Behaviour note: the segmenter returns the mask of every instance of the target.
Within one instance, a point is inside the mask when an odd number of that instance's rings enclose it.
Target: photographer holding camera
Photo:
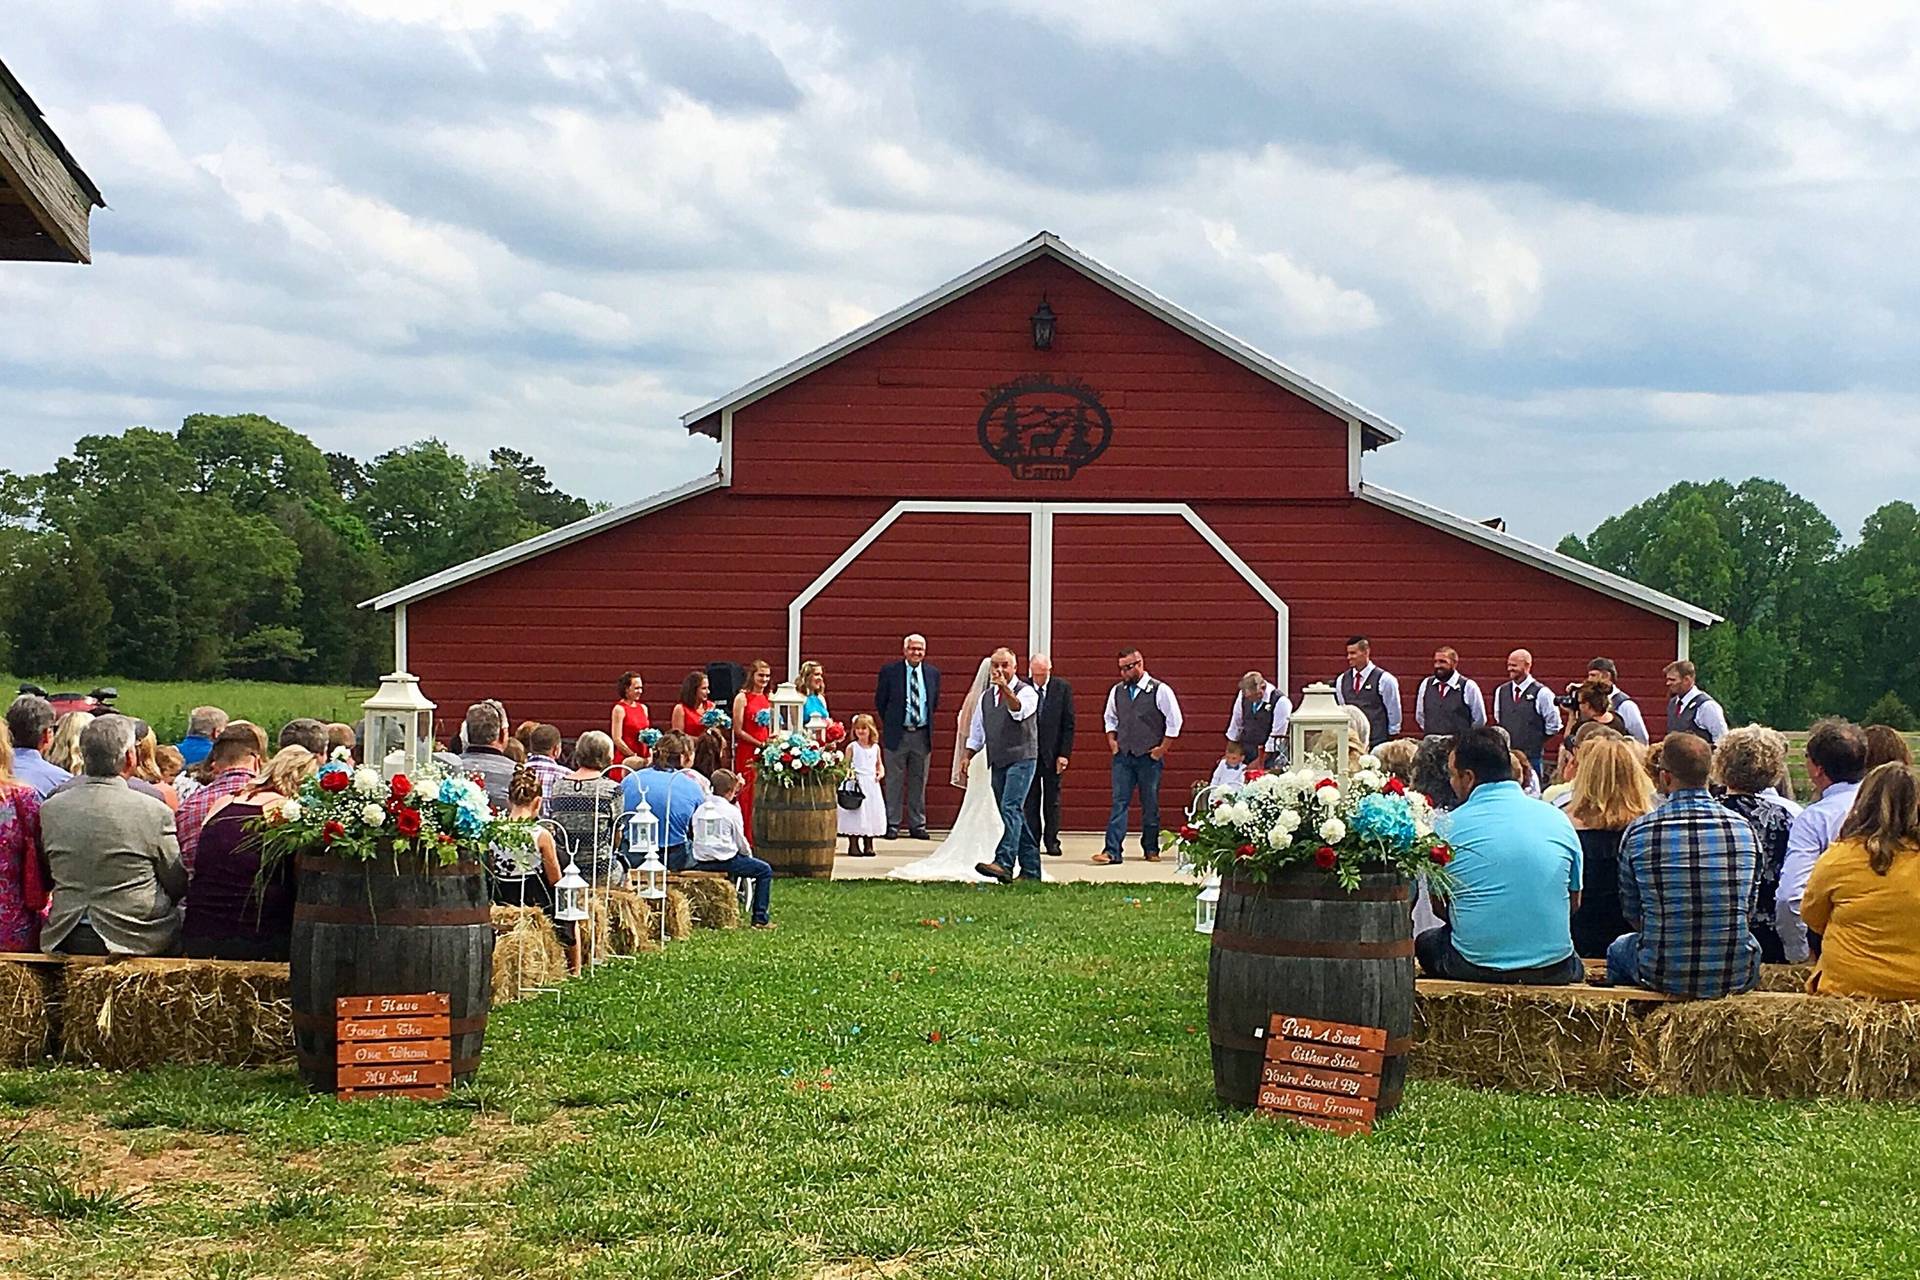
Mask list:
[[[1586,680],[1603,682],[1610,688],[1609,699],[1610,710],[1621,719],[1620,730],[1643,745],[1649,745],[1650,739],[1642,712],[1632,698],[1619,688],[1616,665],[1610,658],[1596,657],[1589,662]],[[1570,684],[1560,705],[1571,708],[1580,685]]]

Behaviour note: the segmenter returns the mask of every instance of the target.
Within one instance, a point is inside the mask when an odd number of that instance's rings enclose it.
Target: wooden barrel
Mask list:
[[[298,862],[298,892],[291,939],[292,1014],[300,1073],[314,1091],[333,1092],[336,1068],[335,999],[342,996],[444,993],[449,997],[452,1073],[455,1081],[471,1077],[478,1068],[491,999],[493,935],[487,879],[480,864],[463,862],[448,866],[387,857],[364,863],[304,854]]]
[[[753,808],[753,839],[755,855],[770,864],[776,876],[830,878],[837,842],[836,787],[822,782],[790,787],[772,785],[763,780],[756,790]]]
[[[1256,1035],[1276,1012],[1385,1029],[1387,1040],[1377,1115],[1385,1115],[1399,1103],[1405,1081],[1414,1002],[1414,967],[1408,882],[1396,873],[1363,873],[1357,891],[1347,893],[1331,875],[1315,870],[1283,872],[1264,885],[1229,877],[1221,884],[1209,961],[1208,1012],[1216,1095],[1222,1103],[1246,1109],[1256,1104],[1267,1040]]]

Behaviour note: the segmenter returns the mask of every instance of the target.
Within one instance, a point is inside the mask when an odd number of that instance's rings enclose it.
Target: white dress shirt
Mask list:
[[[1776,927],[1788,963],[1803,963],[1810,957],[1810,945],[1800,911],[1810,873],[1817,859],[1834,839],[1851,808],[1860,784],[1856,782],[1831,783],[1816,801],[1804,808],[1791,824],[1776,899]]]
[[[1359,680],[1363,685],[1369,677],[1369,673],[1379,669],[1380,679],[1377,689],[1384,702],[1389,736],[1395,736],[1400,733],[1402,722],[1401,698],[1396,676],[1370,662],[1359,670]],[[1346,691],[1348,682],[1353,679],[1354,671],[1350,668],[1335,679],[1336,701],[1341,705],[1347,705]]]
[[[1708,735],[1711,744],[1716,745],[1729,730],[1723,707],[1703,690],[1696,687],[1683,696],[1678,709],[1683,712],[1689,706],[1698,704],[1695,719],[1696,725]]]
[[[976,752],[986,747],[985,712],[990,701],[997,703],[1002,694],[996,686],[989,685],[975,706],[970,722],[966,745],[967,750]],[[1017,721],[1025,720],[1037,711],[1039,703],[1038,693],[1030,683],[1016,679],[1011,687],[1015,703],[1010,709],[1011,717]]]
[[[1455,670],[1445,683],[1451,691],[1460,692],[1471,713],[1473,728],[1484,727],[1488,722],[1488,714],[1482,690],[1475,681],[1463,677]],[[1424,716],[1425,695],[1430,685],[1435,684],[1435,677],[1429,676],[1422,680],[1415,701],[1416,723],[1424,733],[1426,727]]]
[[[1263,685],[1260,695],[1262,701],[1270,700],[1273,706],[1274,716],[1271,733],[1263,748],[1271,748],[1274,743],[1285,741],[1292,708],[1291,700],[1269,683]],[[1243,722],[1243,697],[1235,695],[1225,736],[1230,741],[1238,742]]]
[[[1757,793],[1761,798],[1770,800],[1787,810],[1790,815],[1797,818],[1804,810],[1805,806],[1796,800],[1783,795],[1776,787],[1768,787]]]
[[[1629,736],[1643,745],[1649,745],[1650,737],[1643,714],[1635,701],[1628,697],[1613,710],[1620,717],[1624,729]]]
[[[736,803],[715,795],[707,798],[695,812],[690,828],[690,840],[693,859],[697,862],[725,862],[737,855],[751,855],[752,851],[741,812]],[[717,824],[702,821],[716,817],[722,820]],[[711,833],[704,831],[703,827],[711,825],[715,828]]]
[[[1247,768],[1244,762],[1236,766],[1223,757],[1217,764],[1209,781],[1209,786],[1241,786],[1245,785]]]
[[[1165,721],[1165,739],[1170,740],[1179,737],[1183,723],[1179,704],[1170,686],[1158,681],[1143,671],[1137,684],[1141,693],[1151,692]],[[1115,702],[1119,687],[1110,690],[1103,712],[1103,723],[1106,733],[1116,733],[1119,728]]]

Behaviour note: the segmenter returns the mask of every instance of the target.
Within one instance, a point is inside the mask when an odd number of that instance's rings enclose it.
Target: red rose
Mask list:
[[[1255,846],[1249,843],[1243,843],[1236,848],[1236,857],[1243,860],[1252,858],[1256,852]]]
[[[1384,786],[1385,793],[1397,796],[1402,795],[1406,792],[1406,785],[1397,777],[1390,777]]]
[[[397,811],[394,816],[396,830],[404,837],[412,838],[418,835],[422,828],[422,816],[418,810],[410,807],[402,806]]]
[[[1453,856],[1449,845],[1443,844],[1435,846],[1430,852],[1430,858],[1435,864],[1444,866],[1450,862]]]
[[[1265,770],[1258,768],[1250,768],[1245,771],[1245,781],[1250,782],[1255,781],[1259,778],[1265,775]]]
[[[1323,870],[1330,870],[1336,865],[1338,855],[1336,850],[1330,846],[1323,845],[1316,850],[1314,860],[1317,867]]]
[[[454,838],[451,834],[443,833],[439,837],[439,842],[444,845],[449,845],[454,843]]]
[[[413,785],[407,776],[403,773],[395,775],[390,784],[391,795],[396,799],[403,799],[413,791]]]
[[[1315,784],[1315,790],[1326,787],[1337,787],[1336,781],[1330,777],[1324,777]]]
[[[1192,841],[1198,838],[1200,834],[1199,830],[1191,825],[1183,825],[1179,830],[1179,835],[1181,839],[1188,841]]]
[[[345,790],[351,784],[351,776],[345,769],[336,769],[320,774],[319,783],[322,789],[329,792],[337,792]]]
[[[345,826],[337,820],[328,820],[323,826],[323,843],[331,843],[335,838],[345,835]]]

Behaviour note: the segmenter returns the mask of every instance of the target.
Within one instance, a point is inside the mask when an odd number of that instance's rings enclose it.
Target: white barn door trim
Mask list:
[[[1052,642],[1053,524],[1056,516],[1101,515],[1174,515],[1184,520],[1276,613],[1274,683],[1283,690],[1290,690],[1290,614],[1288,604],[1186,503],[1027,503],[996,501],[902,500],[872,524],[788,605],[787,671],[790,679],[801,663],[804,609],[902,516],[913,514],[1026,514],[1029,518],[1029,652],[1049,650]]]

